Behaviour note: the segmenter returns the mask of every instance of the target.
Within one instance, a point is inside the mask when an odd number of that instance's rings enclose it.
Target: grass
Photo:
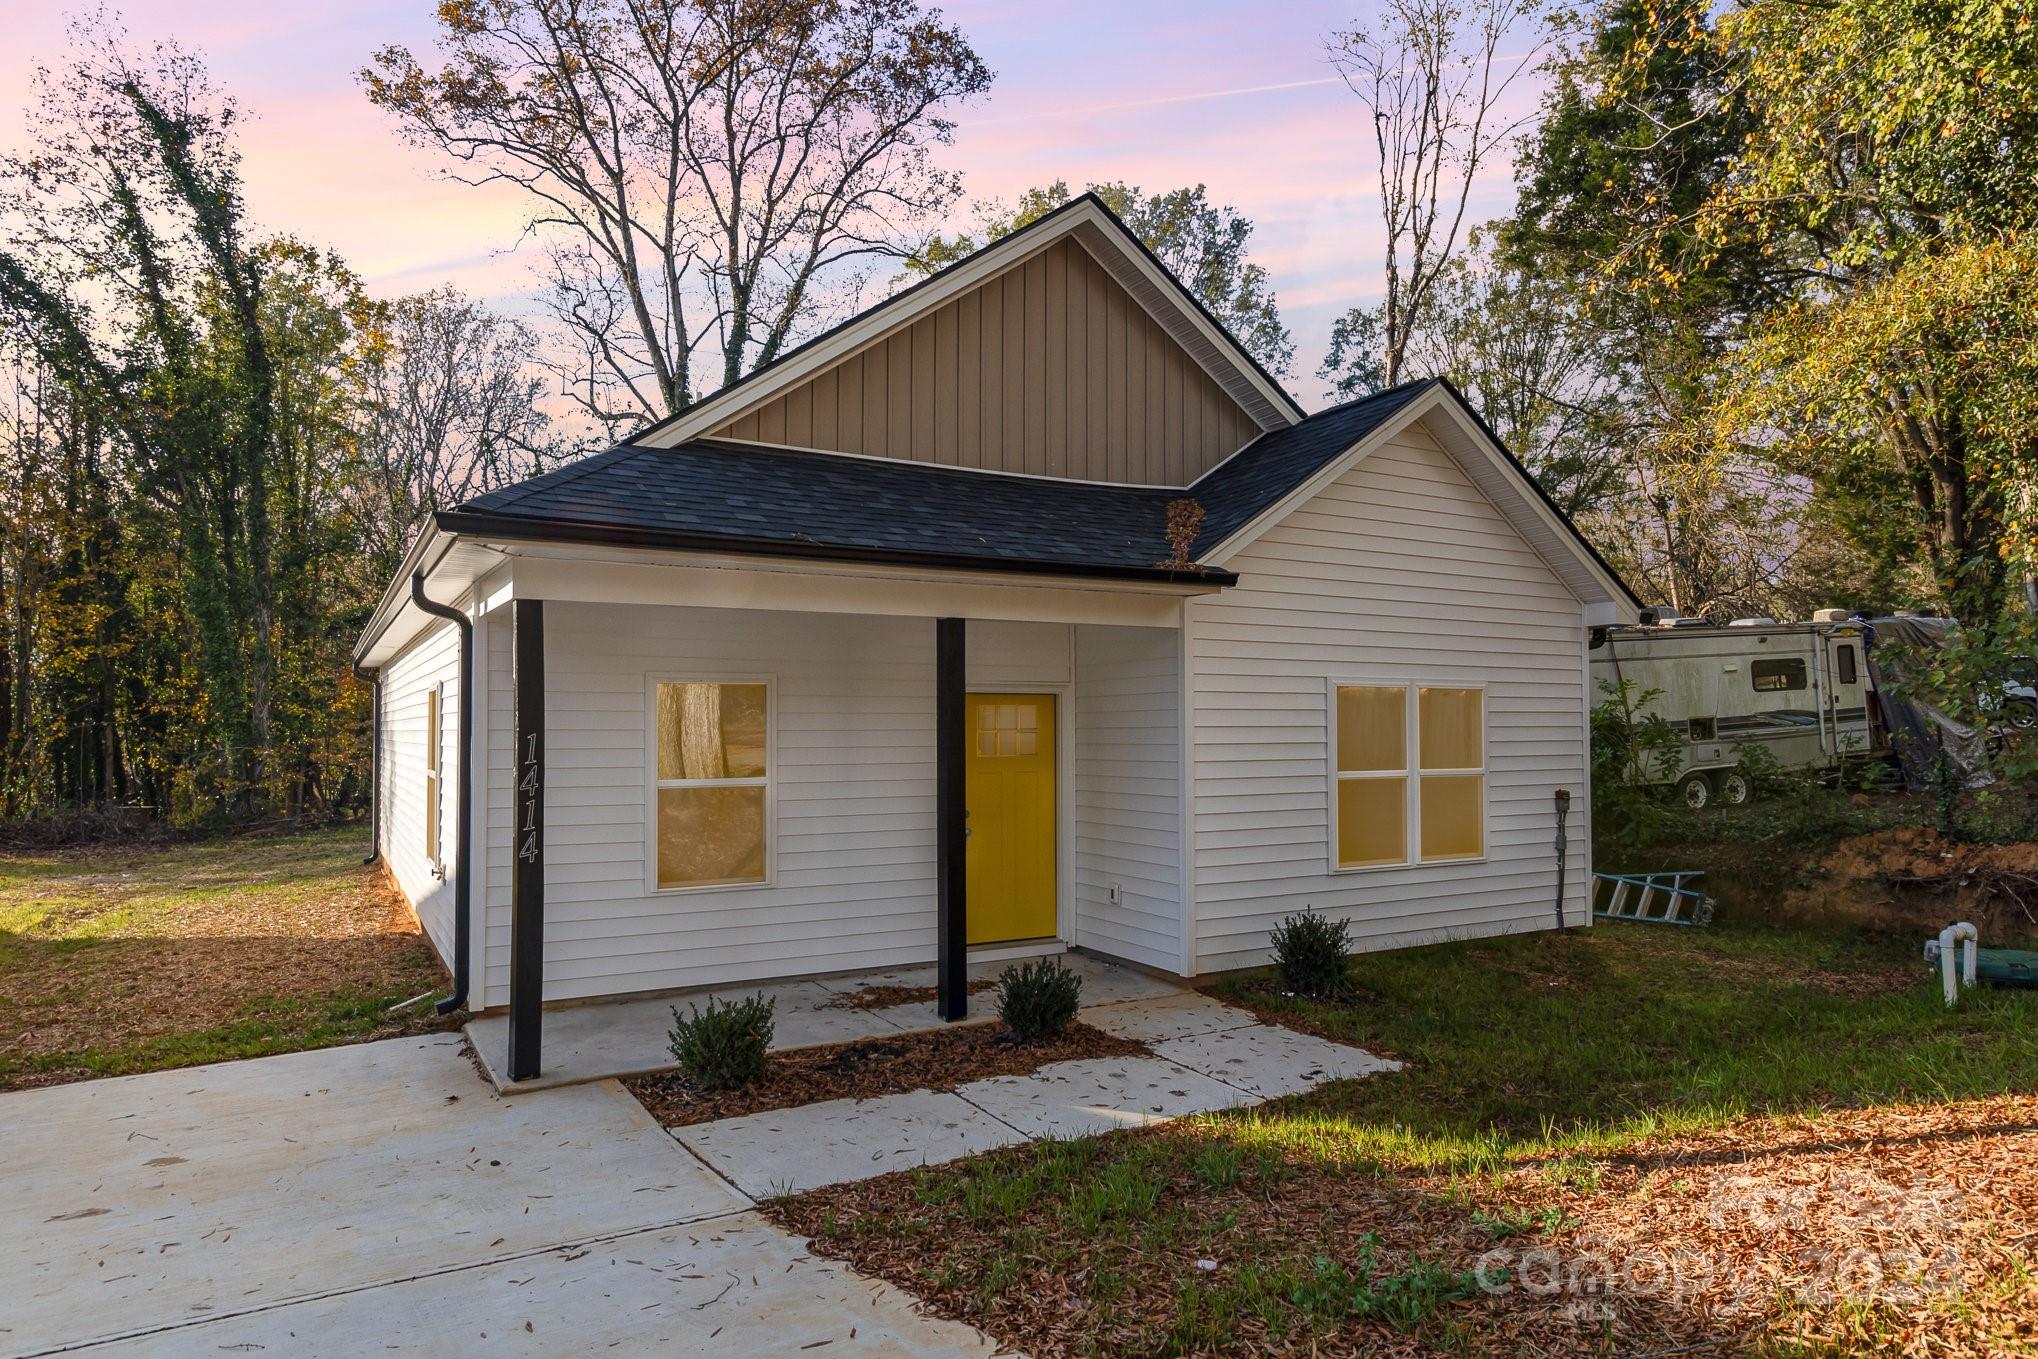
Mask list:
[[[1044,1143],[779,1201],[769,1210],[816,1244],[1035,1355],[1630,1353],[1893,1353],[1952,1326],[1984,1352],[2025,1353],[2038,1296],[2028,1219],[2038,1208],[2038,995],[1977,991],[1948,1013],[1908,938],[1743,928],[1696,931],[1610,925],[1564,936],[1536,935],[1357,958],[1355,997],[1338,1005],[1283,997],[1264,973],[1227,979],[1216,993],[1295,1026],[1404,1059],[1402,1073],[1337,1083],[1254,1110],[1096,1138]],[[1894,1260],[1882,1291],[1864,1299],[1820,1281],[1862,1243],[1938,1242],[1962,1261],[1959,1291],[1901,1294],[1916,1261]],[[1536,1287],[1533,1273],[1546,1254],[1571,1270],[1674,1253],[1679,1289]],[[1885,1216],[1943,1179],[1972,1193],[1892,1233]],[[1848,1206],[1865,1194],[1879,1206],[1866,1216]]]
[[[1333,1039],[1405,1059],[1411,1069],[1396,1080],[1339,1084],[1288,1106],[1299,1122],[1313,1115],[1376,1130],[1372,1150],[1383,1164],[1470,1170],[1525,1154],[1596,1149],[1653,1133],[1699,1129],[1751,1114],[1910,1100],[1947,1100],[2038,1088],[2038,1046],[2028,1038],[2038,1007],[2028,993],[1978,990],[1950,1013],[1919,961],[1916,939],[1869,933],[1743,927],[1695,930],[1604,924],[1594,929],[1359,957],[1353,972],[1363,1000],[1347,1005],[1282,997],[1261,974],[1232,979],[1214,989],[1219,996]]]
[[[391,1016],[389,1006],[443,984],[440,970],[405,906],[377,869],[363,866],[366,833],[349,829],[276,836],[244,836],[135,848],[105,848],[0,856],[0,1088],[131,1073],[357,1041],[439,1026],[425,1007]]]

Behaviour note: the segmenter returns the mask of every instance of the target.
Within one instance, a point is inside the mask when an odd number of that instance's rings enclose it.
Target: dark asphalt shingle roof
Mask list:
[[[855,560],[880,560],[1078,575],[1165,577],[1167,504],[1186,495],[1207,513],[1194,553],[1205,554],[1432,385],[1418,381],[1321,412],[1292,427],[1265,434],[1187,489],[1108,485],[994,474],[906,461],[777,450],[704,439],[666,449],[623,444],[563,468],[476,498],[438,515],[440,528],[493,536],[618,543]],[[1229,581],[1227,572],[1204,578]]]

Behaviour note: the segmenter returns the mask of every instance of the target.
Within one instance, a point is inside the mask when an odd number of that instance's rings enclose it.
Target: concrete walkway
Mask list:
[[[0,1095],[0,1355],[29,1356],[81,1349],[93,1354],[579,1355],[606,1350],[740,1356],[826,1346],[827,1353],[914,1357],[989,1351],[975,1330],[918,1315],[911,1298],[821,1259],[750,1211],[750,1201],[684,1151],[614,1082],[555,1091],[540,1099],[502,1100],[478,1077],[456,1036],[399,1040]]]
[[[857,992],[874,986],[933,987],[936,973],[932,966],[850,974],[745,987],[706,989],[655,998],[564,1006],[545,1012],[541,1076],[512,1084],[501,1079],[507,1057],[508,1023],[506,1012],[471,1020],[466,1031],[492,1081],[505,1093],[519,1093],[667,1069],[674,1065],[667,1045],[672,1010],[706,1005],[711,998],[732,1001],[761,991],[775,998],[773,1051],[786,1050],[944,1027],[931,1000],[865,1010],[846,1003]],[[1095,1004],[1183,993],[1180,984],[1085,955],[1069,953],[1062,960],[1083,979],[1083,1001]],[[995,995],[985,991],[971,998],[969,1023],[993,1019]],[[969,963],[971,981],[991,980],[1011,964],[1010,959]]]
[[[1327,1082],[1395,1069],[1397,1065],[1350,1047],[1256,1021],[1254,1016],[1203,995],[1171,989],[1165,994],[1085,1007],[1078,1017],[1095,1027],[1148,1044],[1155,1055],[1055,1062],[1027,1075],[991,1077],[945,1092],[922,1090],[860,1101],[844,1099],[681,1127],[672,1135],[746,1194],[761,1199],[948,1161],[1028,1140],[1075,1137],[1253,1104]]]

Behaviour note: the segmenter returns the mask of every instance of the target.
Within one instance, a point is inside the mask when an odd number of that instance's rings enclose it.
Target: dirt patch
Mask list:
[[[628,1079],[623,1083],[663,1125],[673,1127],[845,1098],[860,1100],[913,1090],[951,1090],[969,1082],[995,1076],[1028,1074],[1050,1063],[1082,1059],[1151,1055],[1144,1044],[1116,1037],[1081,1022],[1034,1044],[1019,1044],[1001,1023],[989,1024],[859,1040],[855,1042],[771,1054],[763,1080],[744,1090],[721,1092],[696,1090],[677,1072]]]
[[[868,1011],[915,1003],[933,1004],[938,998],[938,988],[933,986],[907,986],[886,984],[866,986],[834,997],[817,1008]],[[967,994],[973,996],[996,988],[998,984],[995,979],[979,979],[968,983]]]
[[[2032,1353],[2038,1322],[2038,1097],[2018,1096],[1940,1106],[1908,1106],[1745,1121],[1703,1135],[1643,1140],[1604,1157],[1522,1160],[1499,1175],[1457,1179],[1346,1162],[1318,1135],[1285,1141],[1278,1155],[1246,1155],[1232,1184],[1194,1173],[1213,1141],[1265,1146],[1266,1119],[1231,1132],[1224,1120],[1114,1135],[1069,1184],[1010,1195],[957,1191],[960,1177],[1024,1179],[1039,1149],[1016,1148],[951,1167],[901,1173],[776,1201],[765,1209],[779,1224],[815,1238],[815,1249],[917,1293],[939,1314],[970,1322],[1034,1356],[1146,1353],[1342,1356],[1480,1353],[1556,1356],[1763,1352],[1793,1342],[1815,1353],[1991,1356]],[[1473,1282],[1413,1327],[1321,1306],[1322,1264],[1371,1259],[1382,1274],[1436,1266]],[[1099,1231],[1081,1220],[1085,1193],[1127,1163],[1148,1167],[1157,1208]]]
[[[143,1068],[245,1054],[214,1049],[204,1035],[240,1026],[240,1040],[287,1051],[294,1031],[310,1044],[387,1036],[445,1027],[424,1005],[394,1016],[381,1013],[388,1004],[443,985],[443,974],[410,909],[380,868],[360,863],[366,837],[328,834],[289,839],[215,841],[154,851],[74,852],[7,859],[0,912],[0,1085],[41,1085],[105,1074],[116,1055],[154,1045],[161,1057],[135,1059]]]
[[[1934,932],[1956,919],[1972,920],[1981,927],[1985,944],[2008,946],[2038,941],[2038,843],[1991,845],[1957,842],[1928,827],[1900,827],[1840,841],[1818,861],[1815,881],[1782,895],[1776,904],[1779,918],[1822,924],[1842,922]]]

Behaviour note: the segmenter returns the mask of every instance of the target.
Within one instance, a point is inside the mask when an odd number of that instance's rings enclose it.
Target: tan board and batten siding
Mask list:
[[[451,624],[441,622],[424,632],[382,669],[382,767],[377,771],[381,845],[386,865],[414,910],[442,961],[452,965],[454,934],[453,889],[437,872],[425,852],[425,828],[428,803],[426,772],[428,692],[436,685],[445,686],[441,722],[443,768],[446,772],[441,814],[442,852],[450,867],[458,822],[457,735],[462,697],[459,691],[459,634]]]
[[[1185,486],[1258,435],[1260,427],[1076,240],[1066,237],[714,432],[735,440],[1080,480]]]
[[[1308,908],[1351,919],[1359,947],[1378,948],[1549,926],[1555,911],[1553,791],[1586,789],[1584,626],[1580,601],[1421,426],[1384,444],[1232,559],[1242,584],[1187,606],[1194,784],[1195,969],[1216,971],[1265,961],[1269,930],[1284,916]],[[1487,686],[1489,850],[1484,861],[1335,873],[1329,871],[1329,684],[1370,680]],[[1573,816],[1567,898],[1570,920],[1585,921],[1582,807]]]

